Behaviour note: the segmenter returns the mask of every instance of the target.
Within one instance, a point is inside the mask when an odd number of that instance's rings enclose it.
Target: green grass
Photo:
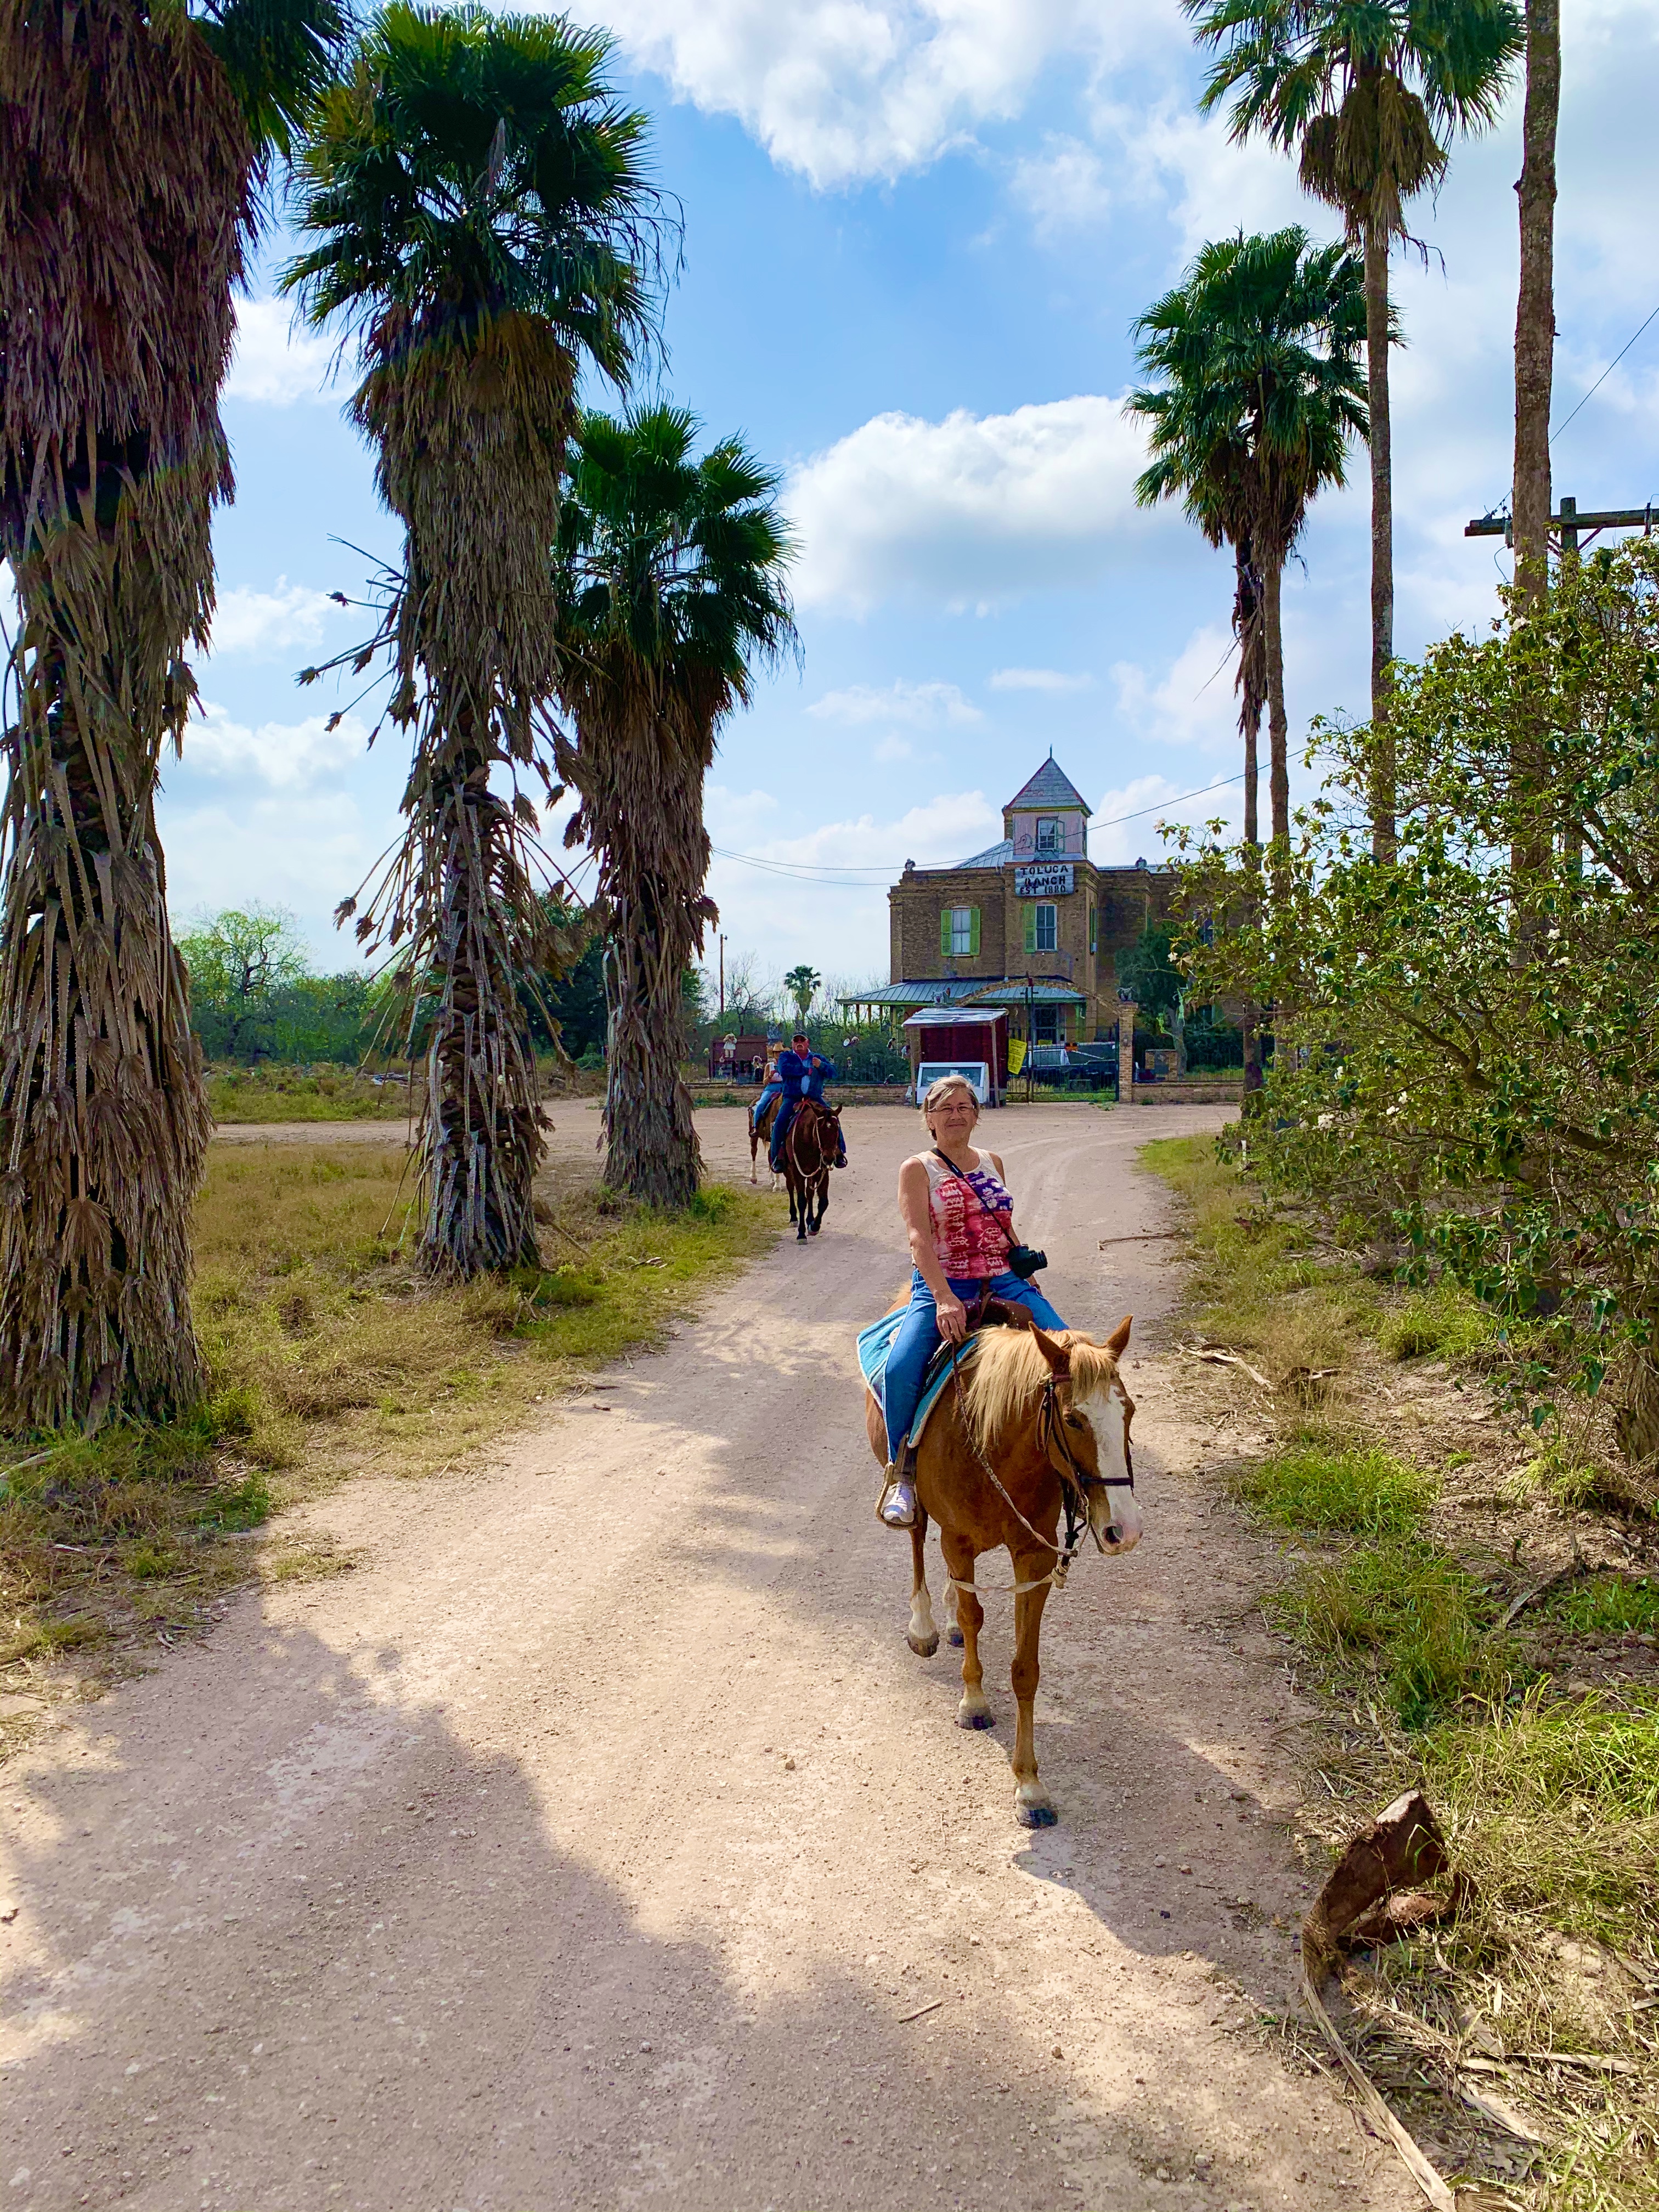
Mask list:
[[[369,1466],[414,1477],[462,1463],[584,1376],[629,1351],[653,1343],[718,1279],[775,1237],[783,1202],[766,1194],[711,1186],[684,1212],[664,1217],[626,1206],[562,1174],[558,1202],[544,1242],[550,1265],[466,1285],[433,1285],[412,1267],[411,1194],[401,1148],[252,1144],[214,1149],[195,1216],[196,1321],[212,1376],[210,1395],[185,1419],[162,1425],[114,1424],[89,1438],[76,1432],[19,1443],[0,1471],[0,1620],[16,1626],[0,1664],[40,1662],[83,1633],[72,1624],[100,1608],[116,1630],[163,1610],[178,1616],[251,1571],[259,1549],[227,1540],[258,1529],[284,1503]]]
[[[206,1072],[209,1103],[216,1121],[227,1124],[307,1121],[402,1121],[408,1117],[411,1091],[409,1084],[374,1084],[367,1073],[351,1067],[309,1069],[268,1064],[252,1068],[211,1067]]]
[[[1659,1585],[1646,1578],[1633,1579],[1613,1573],[1601,1573],[1569,1583],[1550,1595],[1541,1608],[1546,1616],[1573,1633],[1607,1635],[1633,1632],[1659,1635]]]
[[[1507,1678],[1508,1648],[1491,1635],[1494,1608],[1483,1586],[1442,1552],[1415,1539],[1390,1538],[1357,1548],[1334,1560],[1304,1565],[1269,1601],[1269,1615],[1308,1650],[1337,1663],[1345,1689],[1355,1686],[1347,1676],[1366,1677],[1405,1727],[1419,1731],[1465,1697],[1498,1691]]]
[[[1435,1478],[1376,1447],[1330,1450],[1294,1444],[1245,1469],[1235,1480],[1239,1493],[1256,1512],[1279,1526],[1382,1536],[1405,1534],[1419,1528],[1435,1495]]]
[[[1433,1355],[1455,1363],[1469,1358],[1493,1340],[1499,1327],[1494,1316],[1455,1285],[1444,1284],[1413,1294],[1382,1316],[1378,1330],[1379,1343],[1390,1358],[1405,1361]]]

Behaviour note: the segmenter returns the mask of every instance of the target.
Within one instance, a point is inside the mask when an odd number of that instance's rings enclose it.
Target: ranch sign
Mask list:
[[[1026,866],[1016,869],[1016,896],[1024,898],[1042,898],[1071,895],[1074,886],[1074,867],[1072,862],[1048,862]]]

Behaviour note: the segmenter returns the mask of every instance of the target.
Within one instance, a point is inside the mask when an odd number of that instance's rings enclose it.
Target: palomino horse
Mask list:
[[[817,1234],[827,1209],[829,1183],[840,1147],[839,1113],[818,1101],[805,1097],[797,1108],[784,1138],[782,1158],[791,1218],[797,1227],[798,1242]]]
[[[1129,1432],[1133,1407],[1118,1370],[1132,1324],[1127,1316],[1103,1346],[1073,1331],[1046,1333],[1013,1309],[1003,1309],[1016,1326],[983,1328],[975,1352],[934,1407],[917,1449],[915,1474],[920,1510],[914,1531],[912,1608],[907,1640],[919,1656],[932,1656],[939,1644],[926,1577],[925,1542],[928,1517],[938,1522],[963,1646],[958,1726],[988,1729],[994,1719],[983,1693],[978,1639],[985,1615],[975,1589],[975,1564],[981,1553],[1006,1547],[1013,1565],[1016,1638],[1012,1673],[1018,1717],[1013,1755],[1017,1820],[1028,1828],[1053,1825],[1058,1813],[1039,1779],[1034,1745],[1034,1698],[1040,1675],[1038,1644],[1049,1586],[1061,1581],[1085,1524],[1103,1553],[1127,1553],[1139,1540],[1143,1526],[1133,1492]],[[866,1397],[869,1441],[879,1463],[886,1464],[886,1437],[880,1408]],[[1062,1504],[1067,1506],[1068,1542],[1058,1539]]]
[[[775,1097],[769,1104],[757,1126],[754,1115],[750,1114],[751,1184],[757,1182],[757,1163],[758,1150],[763,1141],[769,1144],[781,1101]],[[775,1188],[775,1179],[771,1188]]]

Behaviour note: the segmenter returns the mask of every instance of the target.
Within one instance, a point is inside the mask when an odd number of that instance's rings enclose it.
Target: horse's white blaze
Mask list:
[[[1088,1419],[1095,1435],[1099,1471],[1112,1486],[1090,1489],[1091,1528],[1106,1552],[1115,1554],[1126,1553],[1138,1543],[1144,1530],[1141,1514],[1133,1490],[1126,1486],[1129,1470],[1127,1443],[1129,1409],[1121,1384],[1115,1380],[1107,1391],[1078,1401],[1077,1410]]]

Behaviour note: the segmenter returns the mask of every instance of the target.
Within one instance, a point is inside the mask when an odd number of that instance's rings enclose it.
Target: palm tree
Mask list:
[[[611,42],[561,20],[419,9],[400,1],[383,9],[362,40],[350,78],[327,100],[303,160],[298,223],[311,242],[284,274],[313,325],[339,317],[356,335],[363,374],[350,412],[377,449],[377,488],[404,528],[404,566],[377,641],[393,655],[392,720],[414,732],[403,837],[368,896],[358,937],[395,945],[428,1030],[421,1157],[426,1213],[420,1257],[430,1273],[459,1278],[538,1259],[531,1186],[544,1146],[536,1060],[519,981],[558,963],[526,850],[537,815],[517,776],[534,769],[549,794],[558,616],[549,553],[557,534],[561,476],[584,362],[621,384],[649,329],[647,281],[657,202],[641,167],[645,118],[617,104],[605,75]]]
[[[696,1190],[701,1159],[687,1091],[678,1073],[681,977],[718,914],[703,890],[711,852],[702,814],[703,784],[721,722],[750,696],[754,669],[793,646],[795,635],[784,573],[793,546],[775,503],[779,478],[733,436],[693,458],[699,425],[690,412],[661,404],[616,420],[597,412],[585,415],[575,443],[557,542],[562,647],[558,690],[576,731],[560,761],[582,801],[566,839],[588,842],[599,858],[599,902],[606,918],[608,1018],[605,1179],[611,1187],[654,1206],[684,1206]]]
[[[169,933],[154,796],[163,749],[179,746],[196,694],[185,650],[205,647],[215,599],[210,509],[234,490],[217,401],[234,333],[234,295],[258,219],[264,180],[330,70],[341,22],[334,0],[224,0],[205,9],[109,0],[0,0],[0,557],[10,562],[21,621],[8,671],[15,711],[2,733],[9,779],[0,835],[0,1423],[36,1430],[125,1415],[164,1418],[198,1397],[205,1377],[189,1304],[189,1220],[211,1126],[188,1012],[188,981]]]
[[[1136,483],[1137,499],[1146,506],[1177,495],[1212,544],[1230,541],[1259,591],[1263,684],[1269,720],[1273,868],[1280,872],[1289,853],[1288,726],[1285,702],[1281,607],[1282,574],[1312,501],[1324,487],[1344,483],[1346,441],[1368,431],[1357,357],[1366,325],[1362,271],[1356,256],[1338,245],[1316,246],[1297,227],[1206,244],[1177,286],[1137,320],[1138,362],[1162,382],[1132,392],[1127,405],[1150,424],[1152,461]]]
[[[1522,37],[1516,0],[1181,0],[1201,44],[1221,49],[1200,103],[1205,112],[1231,99],[1231,135],[1237,142],[1259,132],[1285,150],[1298,145],[1303,188],[1342,213],[1349,241],[1364,248],[1372,507],[1371,714],[1379,735],[1370,800],[1374,851],[1383,859],[1394,851],[1394,770],[1385,731],[1393,639],[1394,585],[1389,347],[1392,331],[1387,260],[1393,240],[1407,236],[1406,202],[1439,182],[1449,163],[1448,138],[1486,129],[1496,118]]]
[[[813,997],[821,985],[822,977],[810,964],[803,963],[787,973],[783,978],[784,987],[790,995],[796,1007],[799,1022],[803,1024],[807,1020]]]

